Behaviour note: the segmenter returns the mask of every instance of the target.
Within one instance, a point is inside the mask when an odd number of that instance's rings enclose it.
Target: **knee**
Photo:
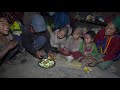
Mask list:
[[[39,36],[35,41],[35,47],[41,47],[45,44],[47,40],[45,36]]]
[[[45,44],[46,40],[47,40],[45,36],[39,36],[38,40],[44,44]]]

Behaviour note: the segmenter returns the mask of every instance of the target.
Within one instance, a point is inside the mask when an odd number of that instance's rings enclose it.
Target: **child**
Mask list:
[[[67,55],[72,55],[74,58],[75,59],[79,58],[81,55],[81,53],[77,51],[79,51],[79,44],[84,41],[81,39],[82,30],[83,29],[79,27],[79,26],[75,28],[73,32],[72,36],[69,36],[66,42],[65,48],[62,48],[61,50],[62,54],[66,55],[69,56]]]
[[[80,62],[81,62],[86,66],[95,66],[89,63],[91,63],[91,60],[96,60],[101,58],[101,55],[98,53],[97,48],[93,41],[95,36],[95,32],[93,31],[89,31],[87,32],[86,33],[86,34],[84,38],[84,42],[82,43],[80,43],[80,50],[79,48],[80,51],[83,55],[81,59],[80,58]]]
[[[68,33],[68,28],[67,27],[63,27],[60,29],[56,30],[50,34],[50,40],[51,46],[57,48],[58,49],[64,46],[64,44],[66,40],[66,36]]]
[[[17,44],[17,42],[15,41],[13,41],[13,37],[12,36],[9,32],[9,24],[5,16],[1,14],[0,16],[0,61],[3,62],[1,60],[10,60],[16,53],[18,49]],[[10,63],[8,62],[12,63],[10,61],[7,62]]]

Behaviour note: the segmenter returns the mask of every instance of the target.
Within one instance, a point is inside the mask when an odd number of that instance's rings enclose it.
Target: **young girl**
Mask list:
[[[69,36],[65,44],[65,47],[61,49],[62,54],[66,55],[67,56],[72,55],[74,58],[75,59],[79,58],[81,55],[81,53],[79,51],[79,44],[84,41],[81,39],[82,29],[83,28],[80,28],[79,26],[75,28],[73,32],[72,36]]]
[[[93,31],[89,31],[87,32],[86,33],[86,34],[84,38],[84,42],[82,43],[80,43],[80,50],[79,48],[80,51],[83,55],[81,59],[80,58],[80,62],[81,62],[86,66],[96,66],[90,62],[93,60],[98,60],[102,57],[101,56],[97,50],[97,48],[93,41],[95,36],[95,32]]]

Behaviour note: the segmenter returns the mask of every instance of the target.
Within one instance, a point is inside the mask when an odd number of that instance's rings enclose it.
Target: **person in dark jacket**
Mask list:
[[[34,56],[38,58],[41,58],[45,56],[47,52],[48,54],[50,50],[51,52],[50,48],[51,50],[50,40],[50,36],[49,32],[46,27],[45,21],[43,17],[44,16],[42,16],[39,14],[34,14],[31,18],[31,23],[24,31],[22,35],[23,46],[24,46],[26,50]]]

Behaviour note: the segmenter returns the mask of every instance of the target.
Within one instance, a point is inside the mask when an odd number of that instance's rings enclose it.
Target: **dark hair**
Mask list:
[[[94,39],[96,34],[95,33],[94,31],[89,31],[85,33],[89,35],[90,35],[92,39]]]
[[[5,12],[0,12],[0,18],[5,18],[9,23],[9,21]]]
[[[83,29],[79,26],[78,26],[74,27],[74,29],[72,30],[72,34],[75,33],[73,32],[77,30],[75,29],[80,29],[80,35],[83,31]]]
[[[65,26],[66,27],[62,27],[61,26],[60,31],[63,30],[65,33],[67,35],[69,31],[67,27]]]
[[[80,26],[76,26],[73,31],[74,32],[77,28],[78,30],[78,28],[82,30],[82,28]]]
[[[6,18],[6,17],[5,13],[1,12],[0,13],[0,18]]]

